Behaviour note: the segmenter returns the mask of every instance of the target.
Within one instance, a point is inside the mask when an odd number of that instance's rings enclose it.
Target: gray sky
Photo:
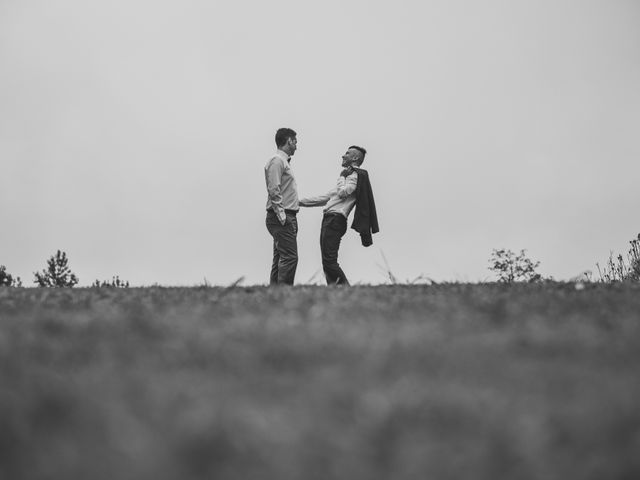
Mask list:
[[[492,248],[527,249],[543,274],[565,279],[604,261],[611,250],[622,253],[640,230],[637,220],[640,147],[640,2],[633,0],[339,1],[69,0],[0,0],[0,226],[0,263],[28,284],[57,248],[66,251],[83,285],[118,274],[136,285],[165,285],[227,284],[244,275],[247,283],[267,283],[271,259],[271,239],[264,225],[265,188],[263,166],[274,150],[274,130],[285,125],[298,131],[298,150],[292,161],[301,196],[327,192],[340,171],[340,156],[351,143],[368,148],[367,163],[376,197],[381,230],[368,250],[360,246],[358,235],[351,229],[343,240],[340,262],[352,282],[383,283],[381,251],[398,279],[410,280],[422,274],[438,280],[476,281],[494,277],[487,268]],[[303,210],[300,217],[298,282],[307,282],[320,268],[319,238],[320,208]]]

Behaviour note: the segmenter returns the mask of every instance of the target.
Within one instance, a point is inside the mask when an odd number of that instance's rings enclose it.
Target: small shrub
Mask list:
[[[534,282],[542,280],[541,275],[535,271],[541,262],[533,261],[526,256],[525,250],[521,250],[517,255],[509,249],[494,249],[491,256],[489,270],[492,270],[498,277],[498,282],[509,283],[519,281],[530,282]]]
[[[41,272],[34,272],[35,278],[34,282],[40,287],[68,287],[70,288],[77,284],[79,280],[75,274],[71,272],[68,263],[68,259],[65,252],[59,251],[47,261],[47,268]]]
[[[19,276],[14,278],[11,274],[6,271],[6,267],[4,265],[0,265],[0,286],[13,287],[22,287],[22,282]]]
[[[630,241],[630,248],[625,259],[621,253],[616,256],[611,252],[608,260],[602,269],[600,264],[596,263],[600,277],[600,281],[609,283],[614,282],[636,282],[640,281],[640,233],[637,238]]]
[[[91,287],[98,288],[129,288],[129,281],[124,281],[120,280],[119,276],[114,276],[111,281],[104,281],[100,282],[97,278]]]

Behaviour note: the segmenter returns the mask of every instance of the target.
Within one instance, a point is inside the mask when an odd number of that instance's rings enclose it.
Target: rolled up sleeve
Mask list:
[[[340,177],[338,184],[337,192],[339,198],[343,199],[347,197],[353,193],[356,189],[357,185],[357,173],[353,173],[346,178]]]
[[[282,204],[283,200],[281,189],[282,176],[284,171],[284,167],[282,163],[279,159],[273,159],[267,166],[265,169],[265,178],[268,195],[272,205],[272,207],[278,218],[283,223],[286,219],[286,215]]]
[[[310,207],[323,206],[327,204],[333,191],[331,191],[323,195],[311,197],[305,197],[299,201],[300,206],[306,207]]]

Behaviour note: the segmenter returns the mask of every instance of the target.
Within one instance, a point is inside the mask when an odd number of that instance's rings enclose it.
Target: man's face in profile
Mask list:
[[[291,153],[291,155],[293,155],[297,149],[297,137],[293,136],[295,137],[291,137],[288,139],[288,143],[290,147]]]
[[[353,148],[349,148],[346,152],[342,157],[342,166],[346,168],[353,165],[357,166],[359,164],[360,152]]]

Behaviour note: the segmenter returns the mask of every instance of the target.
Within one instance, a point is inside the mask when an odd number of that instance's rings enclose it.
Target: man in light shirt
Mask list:
[[[358,167],[363,163],[366,153],[366,149],[354,145],[350,147],[342,157],[342,165],[343,169],[337,181],[336,186],[324,195],[300,199],[299,205],[305,207],[325,206],[321,229],[320,242],[323,268],[326,280],[328,285],[350,285],[338,262],[338,252],[341,240],[347,229],[347,220],[356,203],[356,190],[358,179],[358,174],[354,167]]]
[[[266,207],[267,211],[266,220],[266,226],[273,239],[273,259],[270,277],[270,285],[282,284],[293,285],[298,261],[297,244],[297,235],[298,227],[296,215],[299,209],[299,204],[296,181],[290,166],[290,161],[297,148],[297,141],[296,132],[288,128],[281,128],[276,132],[275,139],[277,151],[268,161],[265,166],[265,178],[268,195]]]

